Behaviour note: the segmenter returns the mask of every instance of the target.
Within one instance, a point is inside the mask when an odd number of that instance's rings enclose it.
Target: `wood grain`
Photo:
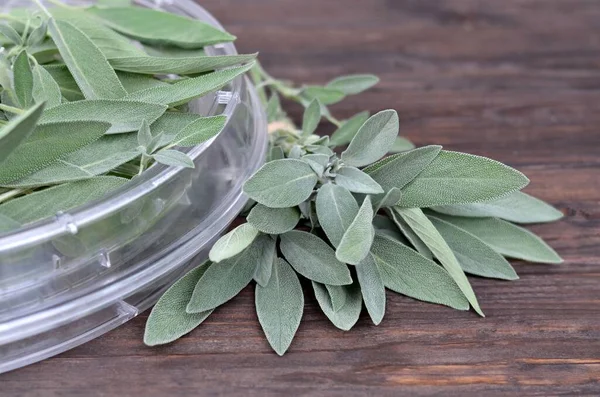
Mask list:
[[[372,326],[364,313],[355,329],[346,333],[335,329],[320,312],[312,296],[308,293],[304,319],[289,353],[281,359],[271,352],[256,320],[251,288],[217,311],[197,330],[173,345],[149,349],[141,343],[147,313],[111,333],[50,360],[0,376],[1,396],[184,396],[188,395],[259,396],[296,395],[309,396],[486,395],[600,395],[600,3],[596,0],[368,0],[203,0],[203,4],[237,37],[240,52],[260,51],[264,65],[275,76],[319,84],[342,73],[374,72],[383,78],[378,88],[333,107],[341,119],[364,109],[396,108],[401,115],[402,133],[420,145],[436,143],[451,149],[489,156],[521,169],[533,181],[527,191],[554,204],[568,215],[560,223],[532,227],[567,260],[562,267],[515,263],[521,279],[513,283],[472,278],[486,318],[389,294],[387,314],[381,326]]]

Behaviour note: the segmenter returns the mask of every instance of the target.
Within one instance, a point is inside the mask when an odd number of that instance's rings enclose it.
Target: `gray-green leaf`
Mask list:
[[[60,87],[49,72],[40,65],[35,65],[32,70],[33,74],[33,88],[32,95],[36,103],[46,102],[47,108],[52,108],[61,104],[62,97]]]
[[[192,159],[186,154],[177,150],[164,149],[159,151],[152,155],[152,158],[159,163],[169,166],[175,166],[189,168],[194,168],[195,165]]]
[[[453,252],[456,258],[464,271],[468,273],[484,277],[495,278],[509,280],[515,280],[519,278],[511,265],[506,260],[483,241],[476,236],[460,228],[449,223],[434,217],[428,217],[431,221]]]
[[[322,176],[325,170],[329,163],[330,156],[323,154],[309,154],[301,157],[301,160],[306,162],[310,165],[313,170],[319,177]]]
[[[359,282],[364,303],[373,322],[376,325],[380,324],[384,316],[385,312],[386,301],[385,286],[378,268],[372,253],[371,253],[356,267],[357,277]]]
[[[246,249],[254,240],[258,235],[259,231],[252,225],[248,223],[244,223],[223,236],[215,243],[210,251],[209,256],[212,261],[217,263],[234,256]]]
[[[270,208],[260,204],[256,204],[250,212],[247,218],[247,222],[263,233],[272,234],[282,234],[294,229],[300,218],[300,212],[296,207],[282,208]]]
[[[316,202],[316,210],[319,221],[329,240],[334,247],[338,247],[344,234],[358,213],[359,207],[355,199],[348,190],[340,186],[329,183],[322,186],[317,193]]]
[[[264,234],[259,236],[252,242],[252,249],[248,250],[247,255],[255,263],[254,280],[261,286],[266,286],[270,279],[274,262],[276,258],[276,239]]]
[[[454,280],[475,311],[482,316],[485,316],[480,308],[474,292],[465,274],[451,249],[432,223],[419,208],[400,208],[396,207],[395,210],[406,222],[411,229],[417,234],[433,253]]]
[[[318,99],[314,99],[306,109],[303,116],[302,133],[302,137],[307,137],[314,133],[317,128],[321,118],[321,105]]]
[[[14,81],[14,88],[16,96],[22,108],[27,108],[33,103],[33,75],[27,52],[23,50],[21,50],[15,59],[13,67]]]
[[[311,280],[326,284],[335,285],[341,285],[350,284],[352,281],[348,267],[343,263],[337,260],[333,249],[318,237],[309,233],[295,230],[281,235],[281,240],[280,247],[281,251],[289,263],[293,266],[296,271]]]
[[[417,234],[413,230],[406,222],[404,219],[397,214],[395,209],[392,209],[388,211],[392,219],[398,228],[414,248],[422,255],[428,259],[433,259],[433,254],[429,248]]]
[[[213,310],[198,313],[190,314],[186,312],[186,307],[191,297],[197,283],[209,267],[209,263],[206,262],[201,265],[193,269],[171,286],[161,297],[152,310],[146,323],[144,338],[144,343],[149,346],[152,346],[169,343],[188,333],[194,329],[199,325],[211,314]]]
[[[263,287],[257,284],[255,292],[255,303],[257,315],[260,323],[269,343],[279,356],[283,355],[289,347],[299,326],[303,314],[304,304],[304,294],[299,280],[293,269],[280,257],[273,265],[273,273],[267,285]]]
[[[432,209],[438,212],[450,215],[469,217],[495,217],[518,223],[539,223],[555,221],[563,217],[563,213],[543,201],[522,192],[516,192],[505,197],[491,201],[476,203],[456,205],[437,206]]]
[[[347,296],[347,292],[344,285],[341,286],[325,285],[330,299],[333,310],[336,312],[338,311],[345,305]]]
[[[469,303],[448,272],[431,260],[427,259],[410,248],[388,237],[377,235],[372,246],[372,253],[383,281],[386,287],[396,292],[419,300],[446,305],[459,310],[469,310]]]
[[[351,95],[358,94],[362,92],[367,90],[375,85],[379,82],[379,78],[377,76],[368,74],[359,74],[355,75],[350,75],[338,77],[327,84],[327,87],[339,90],[347,95]]]
[[[461,204],[485,201],[499,198],[524,188],[529,182],[528,178],[520,172],[499,162],[483,157],[443,150],[413,181],[404,187],[402,200],[400,205],[404,207],[427,207],[452,204]]]
[[[380,159],[387,153],[397,137],[399,129],[399,121],[397,113],[392,110],[387,110],[378,113],[368,119],[362,126],[352,140],[346,150],[342,153],[341,157],[345,164],[351,166],[360,167],[368,165]]]
[[[384,191],[380,185],[367,174],[357,168],[348,166],[343,166],[336,172],[335,183],[340,186],[344,187],[351,192],[367,194],[377,194],[384,193]]]
[[[1,23],[0,24],[0,34],[4,36],[8,39],[8,41],[15,45],[19,45],[22,44],[22,39],[19,33],[11,26],[7,24]]]
[[[365,111],[360,113],[347,120],[331,135],[329,143],[333,147],[345,145],[351,142],[351,141],[357,133],[362,125],[366,122],[369,117],[369,111]]]
[[[349,330],[355,325],[359,318],[362,307],[362,299],[360,289],[357,283],[351,285],[343,286],[346,294],[346,302],[342,308],[337,311],[334,310],[327,288],[322,284],[313,281],[312,283],[316,298],[322,310],[335,327],[345,331]]]
[[[283,208],[296,206],[310,197],[318,180],[317,175],[307,163],[300,160],[290,159],[283,159],[269,162],[264,165],[244,184],[244,192],[252,199],[268,207],[275,208]]]
[[[355,218],[345,232],[339,245],[336,251],[336,258],[342,262],[357,265],[367,256],[371,247],[375,233],[372,223],[373,215],[373,209],[370,196],[367,196],[363,202]]]
[[[403,137],[397,137],[389,152],[392,153],[398,153],[407,151],[415,149],[415,145],[410,141],[407,139]]]
[[[134,73],[151,75],[160,74],[169,74],[186,75],[197,74],[222,68],[243,64],[255,59],[257,54],[247,54],[249,55],[207,56],[184,58],[180,57],[172,58],[145,56],[110,58],[108,63],[116,70]]]
[[[374,213],[376,213],[382,208],[395,206],[402,198],[402,193],[400,189],[393,187],[386,193],[377,195],[373,198]]]
[[[195,120],[186,126],[178,132],[170,143],[170,146],[190,147],[198,145],[205,142],[214,137],[224,129],[228,117],[220,115],[221,116],[206,117],[202,117]]]
[[[318,86],[307,86],[302,92],[303,96],[305,96],[309,101],[318,100],[323,105],[332,105],[339,102],[344,99],[346,95],[342,91],[335,89],[326,87]]]
[[[2,165],[14,150],[24,141],[29,137],[34,130],[37,123],[44,109],[44,104],[40,103],[29,109],[22,114],[13,119],[6,125],[0,129],[0,165]]]

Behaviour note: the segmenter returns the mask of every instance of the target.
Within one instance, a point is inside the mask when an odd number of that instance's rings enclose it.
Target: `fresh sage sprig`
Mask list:
[[[512,281],[519,277],[505,257],[517,258],[544,263],[559,263],[563,260],[536,235],[512,223],[550,222],[560,218],[562,214],[547,204],[520,191],[530,182],[521,172],[488,158],[444,150],[439,145],[416,148],[405,138],[399,137],[399,118],[394,110],[385,110],[372,116],[363,111],[347,120],[338,120],[327,106],[372,87],[379,79],[368,75],[342,76],[323,86],[310,85],[299,87],[272,77],[257,64],[250,72],[268,114],[270,143],[267,163],[245,183],[244,190],[251,200],[244,215],[246,221],[219,239],[209,253],[209,260],[188,274],[185,280],[197,277],[194,289],[191,280],[184,292],[179,282],[166,292],[152,312],[146,325],[145,342],[150,345],[170,342],[195,328],[216,308],[229,300],[254,280],[256,312],[267,339],[273,349],[281,355],[289,348],[302,316],[304,299],[299,280],[310,281],[317,301],[326,317],[339,329],[348,330],[356,324],[364,304],[373,323],[377,325],[384,319],[387,289],[412,298],[464,310],[472,308],[480,315],[484,315],[467,274]],[[297,127],[282,108],[281,96],[305,107],[301,126]],[[330,137],[317,135],[315,131],[323,119],[338,127]]]

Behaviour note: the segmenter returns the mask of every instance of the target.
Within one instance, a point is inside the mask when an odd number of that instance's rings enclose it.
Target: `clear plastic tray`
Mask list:
[[[104,199],[31,225],[9,234],[0,234],[0,372],[11,370],[52,356],[90,340],[124,323],[152,305],[169,285],[207,256],[207,250],[242,209],[246,201],[242,191],[243,182],[263,163],[267,144],[266,118],[250,83],[244,78],[239,78],[227,87],[194,103],[193,110],[204,115],[224,114],[229,118],[226,127],[218,137],[188,152],[197,167],[191,170],[174,167],[156,166]],[[163,1],[138,0],[138,4],[200,19],[220,27],[212,16],[191,0]],[[206,49],[209,55],[237,54],[233,44],[222,44]],[[0,13],[11,7],[32,5],[29,0],[20,0],[0,7]]]

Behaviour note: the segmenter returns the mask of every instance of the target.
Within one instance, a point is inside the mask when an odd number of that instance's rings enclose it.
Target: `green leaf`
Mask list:
[[[60,87],[49,72],[40,65],[36,65],[32,68],[33,76],[33,81],[32,94],[36,103],[46,102],[47,108],[52,108],[61,104],[62,98]]]
[[[99,175],[107,173],[120,165],[124,164],[138,157],[136,136],[132,134],[120,134],[116,135],[104,136],[76,151],[62,157],[45,167],[16,181],[10,182],[6,186],[17,188],[26,188],[44,186],[86,179]]]
[[[389,152],[392,153],[396,153],[403,152],[415,149],[415,145],[410,141],[407,139],[403,137],[397,137]]]
[[[69,22],[49,18],[48,30],[51,37],[59,50],[60,54],[86,99],[118,99],[123,97],[127,94],[114,71],[102,53],[90,38],[85,35],[82,31]]]
[[[153,136],[151,132],[150,127],[146,119],[143,119],[140,127],[137,133],[137,141],[139,146],[143,147],[146,152],[153,152],[150,150],[148,150],[153,140]]]
[[[250,212],[247,218],[247,222],[248,222],[261,232],[269,234],[282,234],[294,229],[300,218],[300,213],[298,209],[294,207],[286,208],[270,208],[260,204],[256,204]]]
[[[248,71],[254,65],[254,62],[244,66],[217,71],[193,78],[184,79],[173,84],[165,86],[159,86],[135,92],[127,95],[124,99],[154,103],[165,104],[174,107],[188,102],[195,98],[203,96],[210,92],[218,90],[232,80]]]
[[[427,146],[410,151],[390,156],[383,159],[364,169],[364,171],[380,184],[385,191],[389,191],[393,187],[401,189],[416,178],[439,154],[441,150],[442,146]]]
[[[330,156],[323,154],[309,154],[301,157],[301,160],[307,162],[318,176],[321,177],[325,171],[325,170],[329,163]]]
[[[386,216],[380,215],[376,215],[373,220],[373,227],[374,225],[376,235],[381,235],[392,239],[405,245],[409,245],[410,243],[401,233],[395,223],[391,219]]]
[[[360,287],[356,283],[343,287],[346,293],[346,303],[340,310],[336,311],[334,309],[326,287],[322,284],[313,281],[312,283],[316,298],[322,310],[332,323],[336,327],[347,332],[355,325],[359,318],[362,307],[362,299],[360,291]]]
[[[0,234],[1,234],[14,230],[18,229],[22,225],[20,223],[15,221],[7,216],[3,215],[0,214]]]
[[[245,250],[254,240],[258,236],[259,232],[254,226],[248,223],[244,223],[223,236],[214,244],[209,254],[211,261],[218,263],[226,259],[231,258]]]
[[[280,160],[285,158],[285,155],[283,149],[279,146],[273,146],[275,147],[271,147],[268,161]]]
[[[518,171],[501,163],[484,157],[461,153],[442,150],[438,156],[409,184],[404,187],[402,200],[400,204],[403,207],[427,207],[452,204],[463,204],[496,199],[522,189],[529,183],[527,177]]]
[[[204,117],[199,118],[187,125],[178,132],[170,143],[170,146],[190,147],[198,145],[205,142],[219,134],[224,128],[227,121],[227,116]]]
[[[347,286],[339,286],[325,285],[329,296],[332,308],[336,312],[340,310],[345,305],[347,296],[347,292],[345,288]]]
[[[59,106],[54,107],[45,111],[40,121],[42,124],[83,120],[87,120],[108,123],[112,124],[106,134],[112,134],[136,131],[140,130],[143,120],[152,123],[165,113],[167,106],[152,103],[148,103],[136,101],[100,99],[102,100],[85,100],[65,103]]]
[[[372,246],[372,253],[385,286],[396,292],[419,300],[446,305],[459,310],[469,310],[469,303],[448,272],[431,260],[427,259],[410,248],[390,238],[377,235]]]
[[[306,163],[302,161],[293,159],[282,159],[273,161],[265,164],[244,184],[244,192],[252,199],[268,207],[275,208],[281,208],[292,207],[297,205],[309,198],[318,180],[317,176],[310,166]]]
[[[497,253],[483,241],[474,235],[460,228],[449,223],[434,217],[428,217],[451,249],[463,270],[468,273],[484,277],[508,280],[515,280],[519,278],[511,265],[501,255]]]
[[[327,84],[327,87],[341,91],[347,95],[351,95],[358,94],[369,89],[375,85],[379,82],[379,78],[377,76],[368,74],[358,74],[356,75],[350,75],[338,77]]]
[[[339,261],[355,265],[358,265],[368,254],[374,238],[375,233],[372,224],[373,215],[373,210],[370,196],[367,196],[363,202],[355,218],[345,232],[339,245],[336,251],[336,257]]]
[[[522,192],[515,192],[505,197],[491,201],[476,203],[457,205],[437,206],[433,208],[436,212],[452,215],[467,217],[495,217],[518,223],[534,223],[553,222],[563,217],[562,213],[541,200]]]
[[[387,110],[378,113],[368,119],[362,126],[352,140],[346,150],[342,153],[341,158],[346,165],[360,167],[368,165],[378,160],[385,155],[393,144],[398,134],[399,128],[399,122],[397,113],[392,110]]]
[[[110,58],[109,62],[115,70],[141,74],[155,75],[156,74],[169,74],[186,75],[197,74],[246,63],[255,59],[258,54],[248,54],[246,55],[208,56],[191,57],[189,58],[178,57],[172,58],[145,56]]]
[[[167,45],[190,49],[199,49],[214,44],[234,41],[235,37],[199,20],[146,8],[121,7],[111,8],[102,8],[92,7],[87,10],[101,19],[106,25],[123,34],[145,43],[156,45]]]
[[[422,255],[428,259],[433,259],[433,253],[429,248],[423,241],[413,230],[406,222],[403,218],[398,215],[396,209],[392,208],[389,212],[389,214],[397,227],[402,233],[414,248]]]
[[[280,116],[282,112],[281,104],[279,95],[275,91],[269,99],[266,107],[267,119],[269,123],[276,121]]]
[[[376,326],[380,324],[385,314],[386,299],[385,286],[382,278],[372,253],[371,253],[356,267],[357,277],[359,282],[364,303],[373,322]]]
[[[9,42],[15,45],[21,45],[22,43],[22,39],[19,33],[11,26],[7,24],[1,23],[0,24],[0,35],[2,35],[7,38]]]
[[[266,286],[271,277],[274,262],[276,258],[276,239],[267,235],[261,234],[252,242],[252,248],[248,253],[248,257],[255,263],[254,280],[261,286]]]
[[[159,46],[145,45],[144,48],[145,52],[149,55],[157,57],[176,58],[192,58],[202,56],[206,56],[206,52],[203,48],[199,49],[183,49],[178,47],[170,46]]]
[[[39,125],[6,159],[0,168],[0,185],[12,182],[41,169],[63,156],[76,150],[100,138],[108,129],[110,125],[106,123],[90,121],[76,121],[74,122],[62,122]]]
[[[133,73],[117,71],[117,75],[123,86],[127,92],[129,94],[151,88],[158,87],[163,87],[171,85],[158,79],[153,76],[142,75]]]
[[[234,297],[245,287],[252,281],[253,275],[255,270],[254,261],[248,259],[248,249],[242,253],[225,261],[211,265],[197,283],[192,295],[186,308],[186,313],[201,313],[216,308]]]
[[[337,146],[342,146],[350,143],[359,130],[362,125],[366,122],[369,117],[369,111],[366,111],[359,113],[347,120],[331,135],[330,140],[330,146],[336,147]]]
[[[393,187],[386,193],[377,195],[373,197],[374,213],[376,213],[382,208],[395,206],[402,198],[402,193],[400,189]]]
[[[448,222],[476,236],[497,252],[505,256],[533,262],[556,264],[563,262],[562,258],[549,246],[540,238],[526,229],[512,224],[506,221],[494,218],[469,218],[449,216],[435,213],[431,213],[436,217]]]
[[[302,92],[302,95],[310,101],[318,100],[323,106],[332,105],[339,102],[344,99],[346,95],[342,91],[335,89],[319,86],[306,86]]]
[[[349,191],[345,188],[330,183],[322,186],[317,193],[316,202],[316,210],[319,221],[323,230],[334,247],[338,247],[345,232],[351,224],[358,213],[359,207],[355,199]]]
[[[355,193],[372,194],[376,194],[385,193],[381,186],[368,175],[357,168],[348,166],[343,166],[337,171],[335,179],[335,184],[344,187],[350,191]]]
[[[148,318],[145,329],[144,338],[144,343],[149,346],[152,346],[169,343],[178,339],[193,330],[199,325],[211,314],[213,310],[198,313],[190,314],[186,312],[186,307],[191,297],[197,283],[209,267],[208,261],[193,269],[171,286],[161,297],[152,310]]]
[[[14,79],[14,87],[17,98],[22,108],[28,108],[33,102],[33,98],[32,94],[33,90],[33,75],[27,52],[24,50],[21,50],[15,59],[13,67]]]
[[[97,2],[97,6],[100,7],[126,7],[131,6],[131,0],[98,0]]]
[[[103,197],[110,192],[120,187],[129,180],[111,176],[100,176],[88,180],[64,184],[39,191],[17,198],[0,205],[0,215],[8,216],[14,220],[23,224],[29,223],[53,216],[60,211],[66,211],[84,204],[88,204]]]
[[[13,119],[6,125],[0,129],[0,166],[8,159],[12,152],[32,134],[41,115],[45,106],[42,102],[27,110],[22,114]],[[3,167],[0,167],[0,173],[1,171]]]
[[[33,29],[31,33],[27,38],[26,44],[28,48],[41,44],[45,40],[47,33],[47,21],[43,21],[40,25]]]
[[[350,284],[352,281],[348,267],[343,263],[337,260],[333,249],[318,237],[309,233],[301,231],[291,231],[282,235],[280,246],[281,251],[289,263],[293,266],[296,271],[309,279],[326,284],[335,285],[341,285]]]
[[[255,303],[258,319],[270,345],[280,357],[287,351],[294,337],[302,318],[304,306],[304,294],[299,280],[293,269],[282,259],[278,259],[273,266],[273,273],[267,285],[263,287],[259,285],[256,286],[255,295]]]
[[[406,222],[411,229],[417,234],[433,253],[454,280],[477,313],[484,317],[484,315],[479,306],[477,299],[473,290],[459,263],[451,249],[432,223],[419,208],[400,208],[396,207],[395,210]]]
[[[43,65],[42,67],[50,74],[60,87],[61,93],[64,98],[69,101],[77,101],[85,99],[83,95],[76,82],[70,73],[66,65]]]
[[[306,109],[303,116],[302,133],[302,137],[307,137],[313,134],[316,130],[319,124],[321,117],[321,104],[318,99],[314,99]]]

